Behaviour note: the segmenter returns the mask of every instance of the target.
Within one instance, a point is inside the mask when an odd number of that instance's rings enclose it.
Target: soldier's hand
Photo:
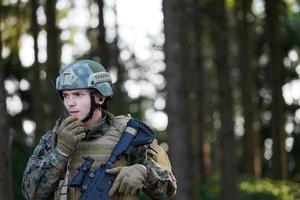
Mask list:
[[[147,171],[146,167],[140,164],[136,164],[131,166],[125,167],[118,167],[107,170],[106,172],[110,174],[117,175],[117,176],[109,192],[109,196],[113,196],[116,191],[117,191],[126,195],[130,194],[133,195],[137,193],[144,185],[145,180],[147,175]]]
[[[79,141],[83,139],[86,135],[85,130],[83,123],[76,118],[69,116],[64,120],[58,128],[57,131],[57,148],[59,152],[66,156],[69,156],[74,152]]]

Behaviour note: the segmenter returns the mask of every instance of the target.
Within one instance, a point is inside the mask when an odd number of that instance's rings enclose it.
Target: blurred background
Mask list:
[[[300,157],[296,155],[300,150],[300,65],[299,61],[300,45],[300,0],[292,0],[120,0],[0,0],[0,179],[0,200],[24,199],[21,192],[21,183],[23,171],[32,152],[40,137],[53,126],[56,120],[63,112],[51,81],[55,81],[61,67],[77,59],[90,59],[102,63],[112,75],[114,84],[114,95],[108,109],[116,115],[130,113],[134,117],[144,120],[156,130],[160,144],[169,154],[178,185],[176,200],[252,200],[300,200]]]

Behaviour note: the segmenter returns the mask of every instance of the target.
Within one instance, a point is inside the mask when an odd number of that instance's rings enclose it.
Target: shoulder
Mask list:
[[[133,118],[128,114],[126,115],[120,115],[116,116],[111,113],[106,111],[107,119],[110,125],[114,127],[117,130],[122,133],[126,128],[127,126],[127,122],[131,119]]]

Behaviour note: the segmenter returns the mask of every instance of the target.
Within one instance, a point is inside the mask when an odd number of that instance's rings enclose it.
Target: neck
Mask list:
[[[92,118],[85,122],[84,121],[84,126],[87,128],[91,127],[97,124],[102,118],[102,114],[101,109],[96,109],[93,114]]]

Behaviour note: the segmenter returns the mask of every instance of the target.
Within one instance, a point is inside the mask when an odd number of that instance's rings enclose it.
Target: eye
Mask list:
[[[84,96],[84,93],[76,93],[75,96],[80,97]]]
[[[70,96],[67,94],[63,93],[62,95],[63,99],[66,99]]]

